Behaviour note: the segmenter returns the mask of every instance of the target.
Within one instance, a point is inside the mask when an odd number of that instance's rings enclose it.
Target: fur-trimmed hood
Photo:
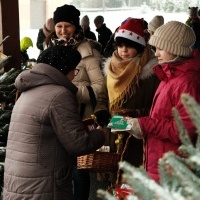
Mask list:
[[[154,54],[154,53],[152,50],[151,58],[147,64],[142,68],[142,71],[139,77],[139,79],[143,80],[147,78],[148,78],[154,74],[153,67],[157,65],[158,63],[158,61]],[[107,70],[109,65],[111,61],[111,58],[113,57],[110,57],[106,59],[103,63],[103,73],[106,77],[107,74]]]

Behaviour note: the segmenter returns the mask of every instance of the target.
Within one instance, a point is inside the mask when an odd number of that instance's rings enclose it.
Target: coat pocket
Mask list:
[[[73,199],[73,195],[72,182],[72,170],[69,168],[63,168],[55,173],[55,179],[56,189],[55,187],[56,192],[55,192],[59,198],[56,199],[69,199],[69,200]]]

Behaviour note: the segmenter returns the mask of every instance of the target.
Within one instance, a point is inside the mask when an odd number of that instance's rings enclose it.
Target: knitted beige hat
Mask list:
[[[190,56],[192,52],[191,47],[196,40],[196,38],[195,34],[192,29],[188,26],[180,22],[176,21],[171,21],[159,27],[151,37],[150,36],[149,44],[156,47],[157,48],[162,49],[174,55],[186,57]]]
[[[44,33],[46,37],[52,32],[55,30],[55,26],[54,22],[52,18],[49,18],[46,22],[43,27],[43,33]]]
[[[155,30],[159,27],[164,24],[164,20],[163,16],[160,16],[158,15],[154,17],[148,24],[148,29],[153,32],[155,32]]]

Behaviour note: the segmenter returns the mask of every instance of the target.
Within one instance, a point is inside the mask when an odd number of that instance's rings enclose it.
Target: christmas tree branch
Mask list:
[[[196,131],[198,135],[197,140],[196,146],[196,150],[200,151],[200,106],[194,98],[188,94],[182,94],[181,96],[181,100],[186,109],[189,114],[192,121],[196,128]]]
[[[146,173],[142,173],[142,171],[135,167],[124,161],[119,163],[119,166],[124,172],[123,176],[126,181],[133,189],[133,190],[135,194],[135,187],[138,187],[136,186],[141,185],[142,187],[142,191],[140,187],[140,191],[136,192],[138,193],[137,196],[139,196],[139,199],[145,199],[143,200],[150,199],[158,199],[167,200],[171,200],[175,199],[171,197],[169,192],[165,190],[157,183],[153,180],[147,177]],[[145,194],[145,190],[149,191]]]

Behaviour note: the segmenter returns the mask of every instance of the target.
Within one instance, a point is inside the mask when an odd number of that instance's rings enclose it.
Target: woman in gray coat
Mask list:
[[[77,87],[71,81],[78,72],[75,68],[80,61],[81,57],[79,51],[63,46],[54,46],[49,48],[41,53],[33,69],[22,72],[17,78],[15,84],[16,88],[21,92],[21,94],[14,107],[12,114],[9,131],[6,152],[4,179],[4,193],[3,191],[4,200],[26,200],[30,199],[45,200],[45,199],[52,200],[73,200],[72,185],[72,173],[71,169],[74,157],[92,152],[99,148],[104,144],[105,138],[104,133],[100,130],[94,130],[86,132],[78,111],[78,104],[76,98]]]

